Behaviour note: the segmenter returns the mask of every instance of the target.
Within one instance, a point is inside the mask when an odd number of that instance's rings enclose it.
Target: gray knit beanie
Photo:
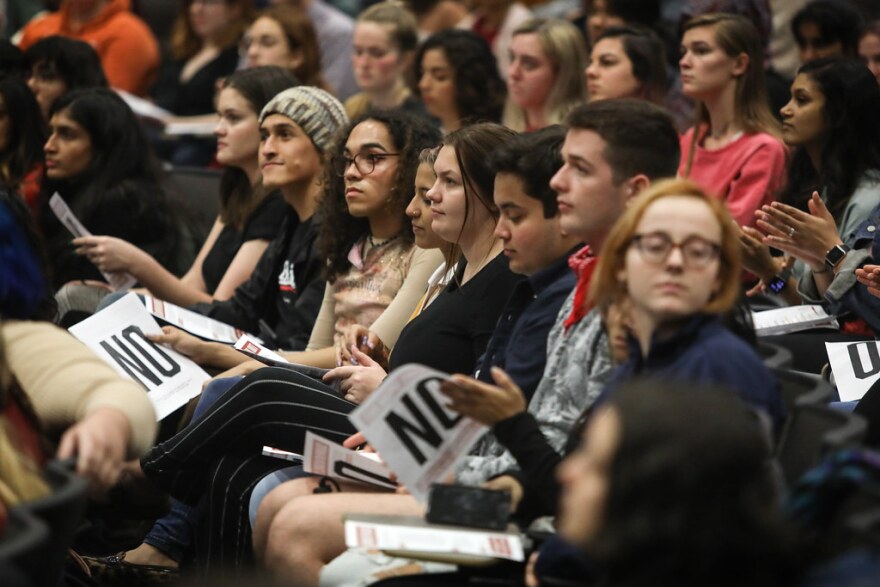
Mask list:
[[[319,88],[308,86],[299,86],[282,91],[271,99],[262,110],[259,119],[261,124],[271,114],[280,114],[289,118],[294,122],[309,136],[319,152],[324,153],[338,130],[349,121],[342,104],[329,93]]]

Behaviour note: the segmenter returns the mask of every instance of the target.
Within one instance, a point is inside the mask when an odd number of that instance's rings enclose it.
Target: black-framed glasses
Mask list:
[[[684,264],[693,268],[702,268],[707,266],[719,256],[721,249],[719,245],[699,236],[692,236],[681,242],[674,242],[669,235],[662,232],[651,233],[634,235],[631,240],[632,245],[637,249],[646,262],[657,265],[664,263],[674,248],[678,248],[681,252]]]
[[[373,152],[362,152],[353,156],[343,155],[335,161],[335,171],[340,176],[344,176],[349,167],[353,164],[361,175],[370,175],[375,169],[376,165],[389,157],[401,156],[401,153]]]

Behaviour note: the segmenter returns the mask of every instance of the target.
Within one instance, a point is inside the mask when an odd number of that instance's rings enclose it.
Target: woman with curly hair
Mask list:
[[[305,352],[286,354],[292,362],[326,368],[337,366],[343,354],[344,332],[353,324],[368,325],[387,348],[391,348],[422,293],[426,282],[443,260],[440,252],[415,248],[412,227],[406,215],[420,151],[436,144],[441,139],[437,130],[402,112],[372,111],[357,117],[341,135],[346,138],[339,143],[331,158],[326,177],[326,190],[318,211],[322,222],[317,241],[319,255],[327,261],[325,275],[327,285],[322,306]]]
[[[416,55],[416,78],[420,95],[428,111],[440,120],[444,132],[448,133],[475,122],[500,122],[506,94],[506,87],[498,72],[495,59],[488,44],[473,32],[451,29],[433,35],[422,44]]]

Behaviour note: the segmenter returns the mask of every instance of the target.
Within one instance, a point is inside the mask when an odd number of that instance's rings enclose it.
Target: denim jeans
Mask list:
[[[156,548],[175,561],[180,562],[185,552],[191,543],[198,518],[198,510],[172,498],[170,511],[163,517],[156,521],[151,529],[144,538],[143,542]],[[192,421],[196,421],[227,391],[239,381],[242,377],[231,377],[213,381],[204,389],[193,415]]]

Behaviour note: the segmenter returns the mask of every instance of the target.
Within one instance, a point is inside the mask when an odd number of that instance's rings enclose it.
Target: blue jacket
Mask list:
[[[699,314],[689,320],[671,337],[661,339],[653,338],[647,358],[643,357],[640,347],[634,338],[630,337],[630,359],[614,372],[597,405],[625,381],[637,377],[654,377],[686,383],[720,385],[738,394],[747,403],[766,412],[776,424],[782,421],[784,413],[778,383],[753,349],[744,341],[725,328],[716,316]]]

